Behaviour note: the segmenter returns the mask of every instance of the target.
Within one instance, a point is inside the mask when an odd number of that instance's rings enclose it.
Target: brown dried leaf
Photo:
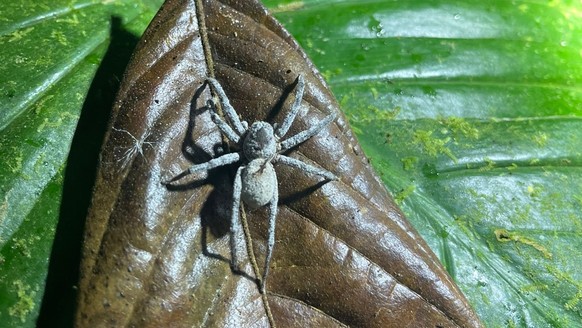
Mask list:
[[[191,165],[211,159],[224,142],[204,105],[211,95],[203,80],[212,74],[220,81],[241,118],[249,122],[264,120],[278,123],[289,108],[296,76],[303,74],[307,83],[302,110],[291,128],[290,135],[320,121],[330,111],[340,112],[337,104],[317,70],[289,34],[255,1],[217,0],[167,0],[144,35],[129,66],[113,110],[112,126],[106,138],[87,226],[77,319],[79,327],[116,326],[158,327],[163,326],[253,327],[273,324],[282,327],[332,326],[401,327],[481,327],[478,319],[430,249],[404,218],[367,162],[343,115],[326,129],[291,152],[293,156],[322,167],[340,176],[339,180],[326,183],[286,166],[277,166],[280,196],[275,248],[265,296],[260,294],[254,278],[258,267],[248,260],[242,275],[230,271],[229,220],[234,166],[212,170],[209,174],[184,177],[176,187],[166,187],[160,182],[173,177]],[[258,266],[263,266],[267,224],[267,208],[246,213]]]

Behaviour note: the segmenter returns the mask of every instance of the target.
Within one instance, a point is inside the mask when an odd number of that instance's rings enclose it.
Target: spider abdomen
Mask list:
[[[242,171],[241,177],[242,183],[241,198],[244,203],[251,209],[259,208],[267,204],[273,200],[274,192],[277,185],[276,173],[272,164],[268,160],[261,158],[251,160],[248,164]]]

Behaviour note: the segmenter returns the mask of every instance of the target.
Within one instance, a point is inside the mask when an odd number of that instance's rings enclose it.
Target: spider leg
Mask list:
[[[186,172],[190,174],[201,171],[207,171],[214,168],[234,163],[241,159],[241,153],[228,153],[204,163],[194,165],[189,168]]]
[[[240,120],[236,112],[230,103],[226,95],[224,90],[220,84],[216,79],[208,77],[207,80],[213,88],[217,94],[225,110],[225,114],[234,127],[234,129],[240,137],[244,134],[246,130]]]
[[[208,100],[207,105],[211,110],[211,118],[225,136],[233,142],[238,144],[240,140],[240,136],[223,120],[220,117],[216,112],[216,108],[213,100]]]
[[[287,133],[297,114],[300,108],[300,106],[303,96],[305,85],[304,79],[302,75],[299,75],[297,78],[296,93],[295,100],[288,114],[285,118],[281,125],[276,128],[275,135],[281,138]]]
[[[318,133],[320,131],[336,119],[336,112],[333,112],[324,119],[317,124],[313,126],[308,129],[298,133],[287,139],[286,139],[280,143],[281,151],[287,150],[297,145],[302,143]]]
[[[189,168],[173,178],[167,181],[162,182],[162,184],[167,185],[187,175],[201,171],[207,171],[214,168],[227,165],[238,161],[242,158],[240,153],[229,153],[213,159],[207,162],[194,165]]]
[[[313,166],[302,161],[294,158],[283,155],[277,155],[276,160],[277,163],[285,164],[286,165],[297,168],[307,173],[321,176],[329,180],[336,180],[337,176],[327,170]]]
[[[240,206],[242,187],[242,180],[241,176],[244,166],[240,166],[237,170],[233,186],[233,203],[232,207],[230,235],[231,259],[231,263],[230,263],[232,271],[239,271],[238,260],[238,251],[245,245],[241,245],[246,241],[244,235],[242,235],[243,231],[241,222],[239,218],[240,214]]]
[[[266,281],[269,271],[272,254],[275,242],[275,236],[276,220],[278,208],[278,193],[277,178],[275,174],[275,179],[273,187],[274,188],[273,197],[269,205],[270,209],[269,218],[268,239],[267,250],[263,275],[260,286],[261,293],[265,293],[265,287]]]

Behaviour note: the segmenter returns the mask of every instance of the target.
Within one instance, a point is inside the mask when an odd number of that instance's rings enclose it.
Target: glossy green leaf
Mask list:
[[[155,12],[160,1],[144,1],[137,3],[130,1],[19,1],[3,3],[0,12],[0,106],[0,151],[3,159],[0,168],[0,320],[2,327],[34,327],[44,292],[50,254],[57,222],[74,222],[74,226],[81,227],[88,200],[77,204],[70,201],[68,207],[61,203],[63,185],[69,183],[69,192],[90,195],[91,182],[87,183],[86,177],[93,177],[96,157],[90,150],[98,147],[107,119],[110,103],[103,107],[103,100],[112,97],[97,95],[104,83],[92,85],[93,78],[112,40],[112,27],[128,32],[141,33]],[[69,151],[74,133],[81,116],[91,111],[102,119],[92,122],[94,127],[84,131],[77,131],[78,136],[88,132],[102,131],[88,137],[94,145],[70,158]],[[71,174],[70,166],[65,169],[67,158],[74,160],[72,166],[87,157],[93,159],[84,172],[77,172],[76,176]],[[55,275],[67,276],[76,269],[79,263],[56,269]],[[121,74],[123,69],[115,71],[109,67],[109,74],[101,74],[102,81],[114,83],[113,73]],[[70,283],[65,290],[60,290],[61,296],[74,294]],[[70,218],[71,208],[82,214]],[[79,230],[68,229],[63,233],[80,234]],[[86,98],[91,85],[94,96]],[[70,246],[62,251],[79,252]],[[114,92],[111,88],[103,88],[106,93]],[[74,184],[79,181],[85,181],[84,185]],[[79,186],[85,190],[74,190]]]
[[[581,56],[582,4],[572,1],[531,2],[431,1],[310,1],[301,6],[282,7],[278,17],[301,42],[328,78],[368,156],[411,221],[439,256],[488,327],[574,327],[581,321],[582,237],[582,170],[582,60]]]
[[[297,39],[326,76],[373,164],[412,222],[437,253],[488,327],[571,327],[581,320],[582,242],[582,181],[580,172],[582,137],[582,62],[581,57],[582,5],[575,1],[375,1],[337,0],[285,1],[264,1]],[[117,77],[122,74],[129,52],[162,1],[28,1],[5,3],[0,10],[0,152],[3,160],[0,169],[0,323],[9,326],[34,326],[44,289],[48,258],[56,224],[60,221],[47,289],[52,296],[44,305],[74,297],[73,280],[49,279],[76,270],[79,262],[59,262],[81,247],[67,239],[80,236],[100,144]],[[72,153],[68,151],[75,132]]]

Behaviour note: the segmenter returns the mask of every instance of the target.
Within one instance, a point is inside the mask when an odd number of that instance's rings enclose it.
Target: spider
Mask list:
[[[215,91],[224,110],[225,117],[228,121],[223,120],[216,111],[215,100],[209,100],[207,104],[211,111],[211,118],[225,137],[238,146],[239,151],[224,154],[207,162],[194,165],[185,171],[180,176],[186,175],[235,163],[240,163],[234,178],[230,236],[231,258],[231,269],[239,273],[237,251],[245,242],[244,238],[239,238],[241,228],[238,224],[241,201],[251,210],[268,205],[270,210],[269,215],[268,242],[263,274],[259,286],[261,294],[265,292],[265,283],[267,278],[275,240],[275,226],[277,213],[278,193],[277,176],[272,163],[282,164],[297,168],[305,173],[321,176],[329,181],[338,179],[333,173],[282,154],[288,150],[304,142],[318,133],[336,119],[336,114],[332,112],[317,124],[288,138],[284,138],[295,119],[302,101],[305,84],[303,76],[299,75],[296,82],[296,97],[289,112],[281,124],[272,124],[262,121],[256,121],[249,127],[247,121],[241,121],[231,104],[219,82],[213,78],[207,78],[207,82]]]

